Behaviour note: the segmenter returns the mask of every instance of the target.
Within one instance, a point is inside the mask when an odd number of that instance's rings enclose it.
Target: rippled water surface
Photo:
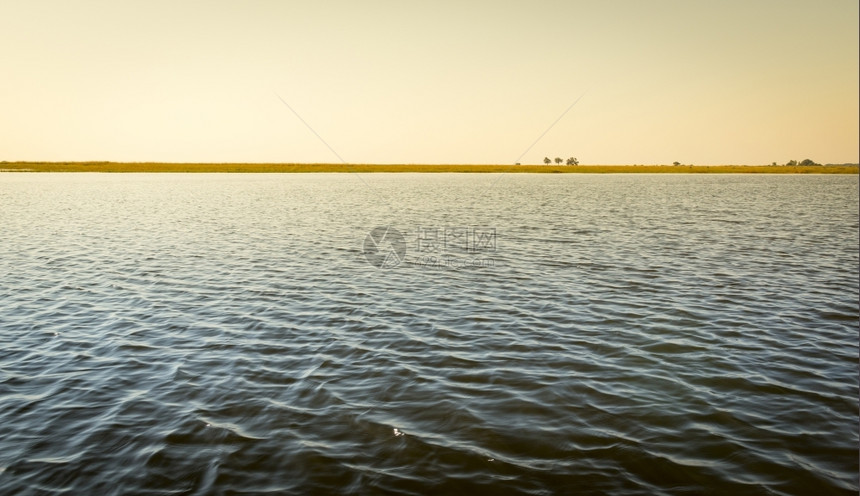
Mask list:
[[[288,175],[2,174],[0,189],[0,493],[5,494],[548,494],[852,494],[858,486],[858,176],[322,174]],[[407,253],[377,268],[363,255],[367,235],[378,225],[402,233]],[[385,254],[392,238],[375,239]]]

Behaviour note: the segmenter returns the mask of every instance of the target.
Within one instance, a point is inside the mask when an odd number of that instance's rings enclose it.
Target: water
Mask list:
[[[425,494],[429,493],[554,494],[857,494],[858,484],[858,176],[628,175],[193,175],[3,174],[0,182],[0,494]],[[408,249],[394,268],[375,268],[362,254],[366,235],[377,225],[401,231]],[[475,251],[458,251],[454,233],[471,236]],[[448,226],[451,246],[435,243]]]

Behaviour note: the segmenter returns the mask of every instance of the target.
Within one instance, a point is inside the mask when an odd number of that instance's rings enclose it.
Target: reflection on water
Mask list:
[[[601,493],[670,494],[845,494],[858,491],[858,180],[856,176],[512,175],[332,175],[9,175],[0,175],[0,492],[6,494],[160,494],[457,493],[482,490],[496,494]],[[494,265],[422,265],[421,227],[495,229]],[[383,270],[368,263],[362,251],[366,237],[376,226],[395,226],[407,241],[406,262]]]

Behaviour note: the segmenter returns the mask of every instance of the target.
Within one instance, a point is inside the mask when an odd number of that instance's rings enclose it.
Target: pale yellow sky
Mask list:
[[[111,0],[0,0],[0,62],[0,160],[79,160],[209,162],[338,162],[338,158],[277,98],[281,97],[348,163],[512,163],[582,94],[582,99],[519,160],[538,164],[544,156],[577,157],[585,164],[671,163],[718,164],[759,164],[809,158],[822,163],[858,162],[858,2],[854,0],[793,0],[437,1]]]

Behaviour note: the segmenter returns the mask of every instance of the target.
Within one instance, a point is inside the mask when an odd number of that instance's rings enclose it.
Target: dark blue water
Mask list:
[[[0,190],[0,494],[462,494],[857,494],[858,478],[858,176],[335,174],[275,175],[195,175],[1,174]],[[366,255],[367,237],[378,225],[390,230],[378,246],[389,262]]]

